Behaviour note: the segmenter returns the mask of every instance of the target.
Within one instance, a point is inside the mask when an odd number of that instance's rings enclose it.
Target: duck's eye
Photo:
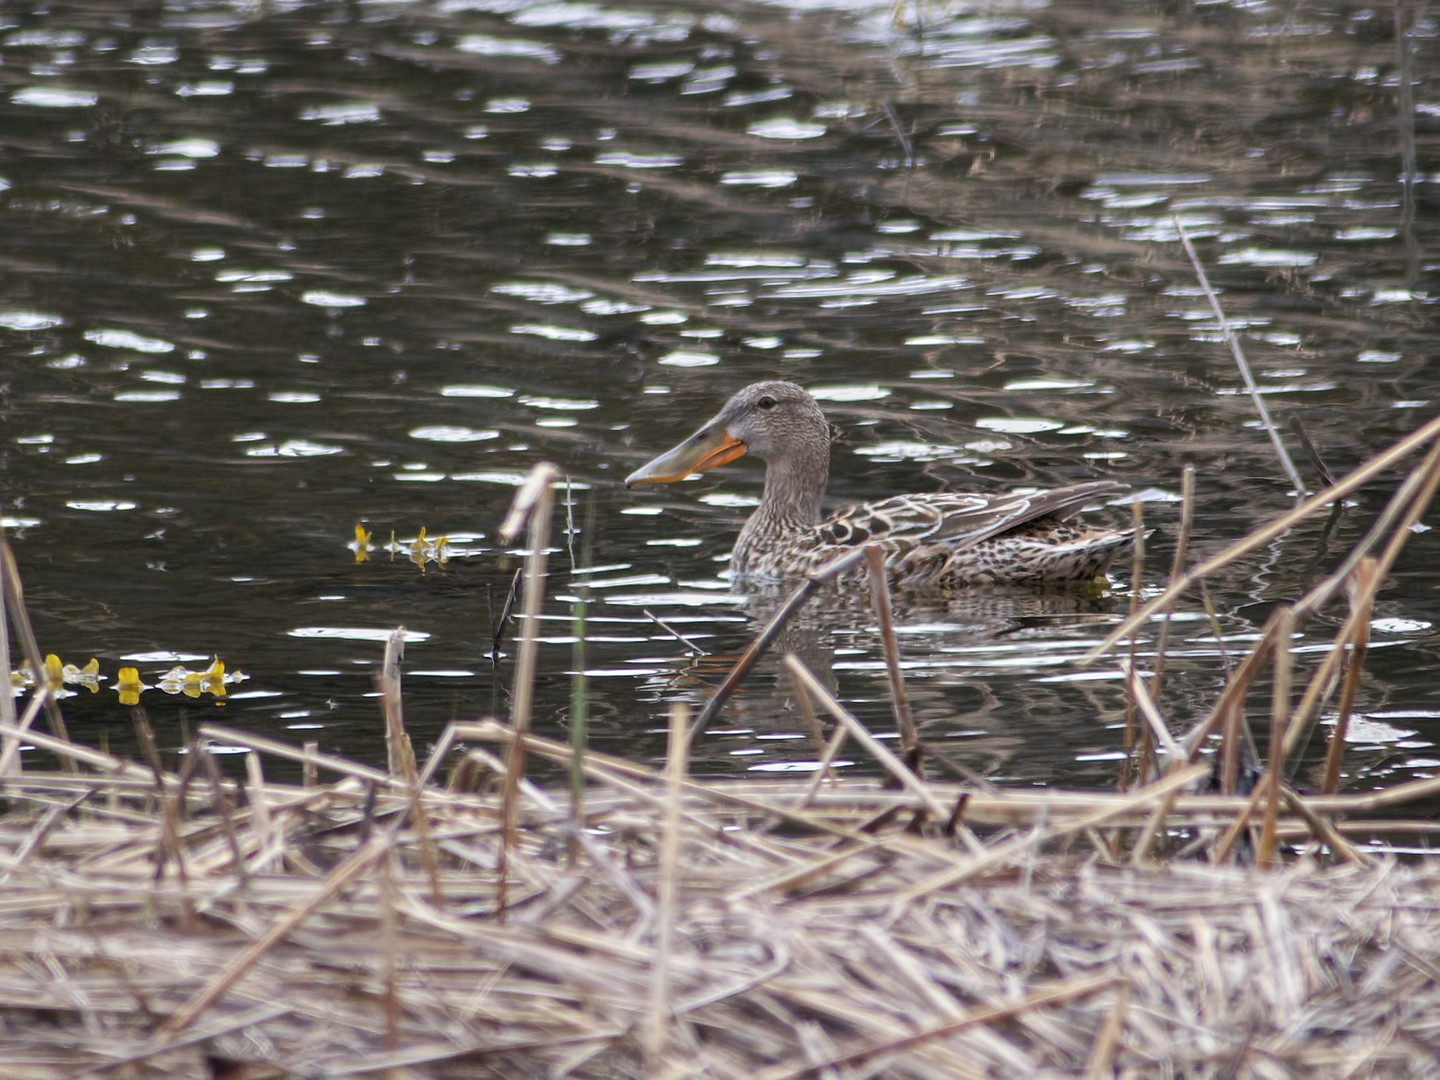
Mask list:
[[[772,397],[767,395],[759,399],[758,404],[759,409],[768,410],[774,408],[778,402]]]

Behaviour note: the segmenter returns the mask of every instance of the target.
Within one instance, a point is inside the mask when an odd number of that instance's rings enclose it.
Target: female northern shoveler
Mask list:
[[[724,465],[750,452],[767,462],[763,499],[741,531],[730,562],[735,576],[780,579],[810,571],[859,544],[880,543],[893,581],[905,589],[929,589],[977,584],[1088,581],[1102,574],[1118,550],[1132,541],[1133,531],[1085,527],[1070,520],[1087,503],[1128,490],[1114,481],[1088,482],[1045,491],[991,497],[960,493],[909,494],[851,507],[823,521],[819,509],[828,482],[830,429],[815,399],[801,387],[785,381],[764,381],[745,387],[692,436],[628,476],[625,484],[666,483]]]

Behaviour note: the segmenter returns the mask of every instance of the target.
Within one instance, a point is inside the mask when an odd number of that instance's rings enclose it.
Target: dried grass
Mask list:
[[[710,1077],[887,1076],[1420,1076],[1433,1069],[1440,1031],[1440,864],[1404,865],[1388,858],[1326,869],[1308,857],[1274,872],[1194,862],[1115,864],[1078,846],[1099,827],[1146,830],[1157,805],[1170,804],[1169,836],[1233,820],[1246,800],[1181,793],[1193,769],[1126,794],[976,792],[926,781],[922,793],[853,780],[825,784],[807,804],[809,782],[698,781],[682,777],[684,728],[677,726],[668,776],[602,755],[586,755],[587,815],[578,865],[568,867],[569,806],[520,784],[504,925],[496,919],[502,800],[428,785],[417,792],[401,774],[362,780],[369,770],[216,727],[204,737],[275,750],[340,777],[306,787],[279,785],[253,768],[249,784],[187,785],[171,772],[147,778],[92,749],[81,755],[90,775],[28,772],[8,779],[0,839],[0,1075],[17,1080],[89,1076]],[[948,837],[930,808],[960,804],[984,839]],[[511,728],[490,723],[455,728],[446,740],[508,747]],[[1376,795],[1308,799],[1326,819],[1370,807]],[[570,747],[529,736],[528,752],[564,764]],[[1276,832],[1295,841],[1309,832],[1302,818],[1277,810]],[[37,735],[52,753],[67,754],[63,741]],[[439,870],[427,868],[427,845],[438,848]]]

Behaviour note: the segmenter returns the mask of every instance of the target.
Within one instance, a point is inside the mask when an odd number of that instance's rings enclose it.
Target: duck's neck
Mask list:
[[[737,541],[732,558],[732,568],[740,573],[765,568],[766,557],[792,533],[818,524],[821,519],[820,508],[828,481],[829,445],[803,447],[801,452],[768,463],[764,491],[759,505],[744,526]]]
[[[812,526],[820,521],[820,508],[828,482],[829,458],[828,447],[807,447],[804,452],[770,463],[767,467],[765,486],[760,505],[755,516],[765,515],[789,528]]]

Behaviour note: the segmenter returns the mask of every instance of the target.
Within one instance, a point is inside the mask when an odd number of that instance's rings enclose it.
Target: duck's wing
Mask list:
[[[816,539],[821,545],[851,546],[874,542],[897,544],[902,546],[937,545],[962,548],[1043,518],[1063,520],[1076,514],[1086,503],[1125,492],[1128,486],[1114,481],[1098,481],[1024,494],[983,495],[968,493],[905,494],[876,502],[849,507],[816,527]]]

